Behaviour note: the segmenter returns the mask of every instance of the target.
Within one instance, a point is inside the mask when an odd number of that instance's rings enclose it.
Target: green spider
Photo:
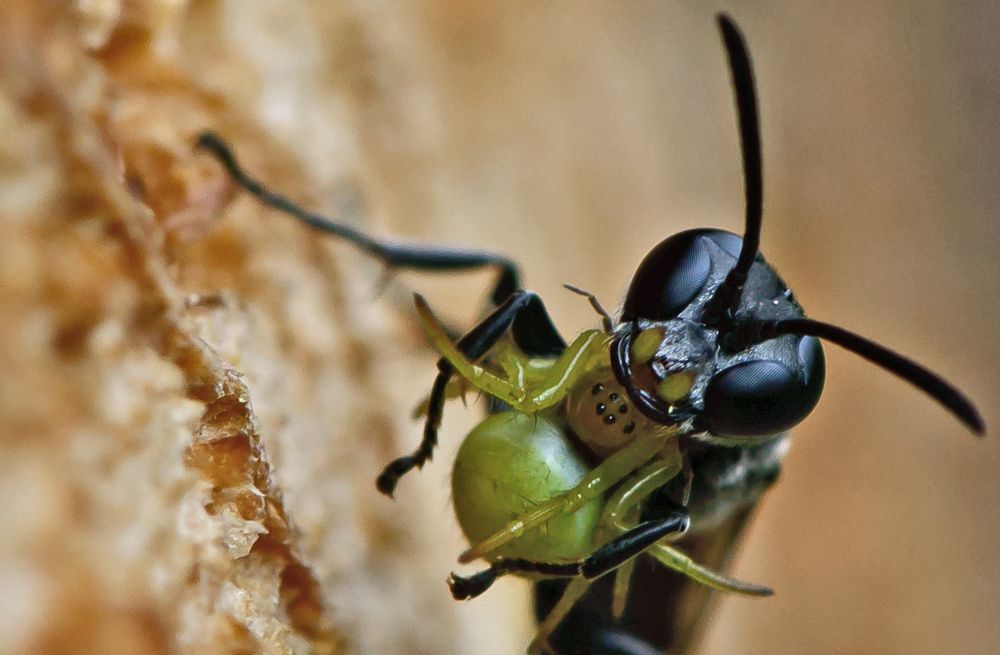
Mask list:
[[[580,334],[557,359],[527,357],[507,338],[491,350],[489,360],[502,374],[469,360],[456,346],[421,296],[415,296],[420,322],[431,344],[453,366],[460,383],[450,385],[448,396],[459,394],[464,381],[510,408],[486,418],[463,440],[452,473],[453,498],[458,521],[473,547],[459,557],[464,563],[483,556],[492,561],[490,568],[467,579],[453,575],[448,580],[455,599],[467,599],[483,593],[501,574],[512,573],[539,576],[574,576],[559,602],[540,625],[532,650],[546,647],[548,638],[587,589],[591,579],[614,571],[613,615],[620,618],[625,608],[635,556],[644,552],[665,566],[711,588],[754,596],[772,595],[769,588],[739,581],[699,565],[683,553],[660,540],[688,530],[689,517],[682,509],[661,520],[639,524],[640,510],[647,498],[685,470],[676,427],[658,424],[631,408],[627,392],[616,380],[610,361],[613,331],[588,330]],[[650,361],[657,353],[664,333],[649,329],[633,343],[631,355],[634,361]],[[694,380],[685,370],[664,379],[660,386],[677,401],[687,397]],[[568,429],[594,454],[606,457],[592,469],[567,438]]]

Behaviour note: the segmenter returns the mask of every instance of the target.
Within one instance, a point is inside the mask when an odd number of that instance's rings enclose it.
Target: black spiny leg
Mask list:
[[[518,266],[513,260],[501,254],[484,251],[400,243],[372,237],[344,223],[338,222],[302,207],[284,196],[270,190],[243,170],[232,151],[219,135],[206,131],[198,136],[196,145],[212,154],[224,167],[234,182],[264,203],[297,219],[310,227],[344,239],[381,261],[389,270],[406,269],[443,272],[448,271],[464,271],[491,266],[499,268],[500,273],[491,295],[493,305],[499,305],[520,286]]]
[[[552,325],[541,300],[536,294],[519,289],[511,295],[496,309],[457,342],[458,350],[474,361],[486,354],[512,325],[515,338],[519,335],[534,351],[553,352],[557,355],[565,348],[564,343]],[[429,399],[423,438],[420,445],[414,453],[398,458],[389,464],[377,478],[376,487],[383,493],[391,497],[400,478],[412,469],[421,467],[432,455],[437,442],[437,433],[441,422],[447,384],[453,372],[453,366],[442,357],[437,364],[439,372],[433,384]],[[564,344],[556,351],[557,344]]]
[[[400,243],[372,237],[352,227],[303,208],[291,200],[270,190],[243,170],[232,151],[221,137],[211,132],[202,132],[197,139],[197,147],[207,150],[221,163],[235,183],[267,205],[294,217],[309,227],[344,239],[382,262],[388,270],[403,269],[438,272],[466,271],[490,266],[498,268],[500,272],[491,294],[491,301],[498,308],[458,342],[459,349],[473,360],[482,357],[509,327],[519,348],[532,357],[558,357],[566,347],[539,297],[532,293],[521,291],[518,266],[512,259],[494,252]],[[386,467],[377,480],[377,489],[391,496],[400,477],[414,468],[420,467],[431,457],[440,425],[446,387],[452,372],[451,365],[442,359],[438,364],[439,373],[432,387],[423,439],[419,448],[411,455],[396,459]]]
[[[690,524],[690,517],[686,510],[681,510],[663,519],[647,521],[629,530],[600,548],[585,559],[581,567],[581,574],[589,580],[609,572],[640,553],[653,544],[669,534],[686,532]]]
[[[631,529],[599,548],[583,560],[563,563],[550,563],[519,559],[498,558],[489,568],[467,577],[452,575],[447,580],[453,596],[457,601],[473,598],[485,592],[500,576],[510,573],[531,573],[551,577],[569,577],[582,576],[588,579],[600,577],[621,565],[667,535],[687,530],[690,520],[687,512],[678,512],[663,519],[647,521]]]
[[[477,597],[489,589],[498,578],[508,573],[533,573],[546,576],[559,577],[572,577],[581,575],[582,561],[563,563],[550,563],[519,559],[498,558],[489,568],[467,577],[463,577],[453,574],[449,576],[448,583],[453,596],[457,600],[465,600]]]
[[[231,149],[220,136],[212,132],[202,132],[197,139],[197,147],[207,150],[221,163],[235,183],[267,205],[293,217],[310,227],[346,240],[382,262],[388,270],[403,269],[434,272],[454,272],[467,271],[490,266],[498,268],[500,272],[491,294],[492,305],[499,306],[512,294],[520,288],[520,275],[517,263],[502,254],[486,251],[402,243],[372,237],[350,226],[308,210],[282,195],[270,190],[243,170]],[[565,343],[554,326],[540,300],[535,296],[528,301],[530,307],[515,319],[512,331],[517,344],[527,355],[541,357],[557,357],[565,348]]]

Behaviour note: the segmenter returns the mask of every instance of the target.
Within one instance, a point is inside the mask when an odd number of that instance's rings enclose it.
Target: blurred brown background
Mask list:
[[[596,322],[585,302],[561,289],[564,281],[585,287],[615,306],[638,260],[656,241],[682,228],[714,226],[740,231],[743,187],[728,72],[712,15],[729,10],[747,36],[757,72],[763,127],[766,214],[763,248],[812,315],[872,336],[940,371],[978,402],[990,429],[1000,425],[997,338],[1000,225],[1000,44],[1000,10],[992,3],[578,3],[421,1],[408,3],[137,0],[9,1],[0,8],[0,220],[0,490],[0,653],[226,652],[514,653],[530,639],[526,584],[507,580],[473,603],[453,604],[443,581],[463,545],[447,504],[450,455],[477,412],[450,409],[436,461],[401,484],[395,504],[377,495],[371,483],[381,466],[420,438],[408,411],[429,386],[434,362],[413,325],[407,294],[417,287],[454,320],[471,321],[481,307],[486,276],[440,280],[404,275],[373,301],[377,267],[232,193],[216,165],[191,151],[192,136],[205,127],[223,132],[255,174],[306,203],[345,215],[381,234],[494,249],[515,255],[567,335]],[[1000,486],[997,435],[978,441],[924,396],[858,359],[829,346],[827,391],[817,411],[797,430],[784,474],[752,525],[734,573],[778,590],[770,601],[722,600],[702,653],[993,653],[1000,645]]]

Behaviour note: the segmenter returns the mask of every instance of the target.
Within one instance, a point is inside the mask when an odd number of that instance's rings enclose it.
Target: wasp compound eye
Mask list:
[[[825,364],[821,346],[817,338],[802,337],[797,348],[799,366],[797,372],[779,361],[761,360],[742,362],[717,373],[710,382],[705,394],[703,420],[706,428],[715,435],[730,437],[761,437],[781,433],[801,422],[814,408],[822,392],[825,374]]]
[[[739,236],[723,230],[707,229],[696,229],[678,233],[662,241],[648,253],[639,266],[630,285],[622,313],[622,320],[626,321],[641,318],[652,320],[668,320],[676,317],[703,289],[711,276],[713,262],[708,241],[712,242],[735,259],[739,256],[742,240]]]

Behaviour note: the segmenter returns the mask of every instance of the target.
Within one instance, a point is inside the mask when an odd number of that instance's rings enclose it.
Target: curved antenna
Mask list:
[[[717,322],[726,311],[734,309],[738,302],[749,271],[759,248],[762,219],[762,197],[763,191],[760,134],[754,76],[746,42],[735,22],[727,14],[719,13],[717,20],[727,54],[735,98],[741,141],[741,149],[744,177],[746,213],[743,241],[737,262],[706,308],[706,314],[709,322]]]
[[[942,405],[977,435],[982,436],[985,432],[985,425],[979,412],[972,402],[960,391],[940,376],[912,360],[868,339],[837,326],[823,322],[804,318],[780,320],[750,320],[737,323],[734,331],[729,337],[733,347],[743,350],[755,344],[783,335],[797,335],[818,337],[836,344],[856,354],[916,386]]]
[[[718,14],[717,19],[726,49],[730,66],[740,129],[742,158],[745,181],[746,221],[743,243],[737,263],[731,275],[736,274],[745,279],[759,247],[762,218],[762,198],[763,190],[760,133],[754,77],[749,54],[745,40],[736,24],[725,14]]]

